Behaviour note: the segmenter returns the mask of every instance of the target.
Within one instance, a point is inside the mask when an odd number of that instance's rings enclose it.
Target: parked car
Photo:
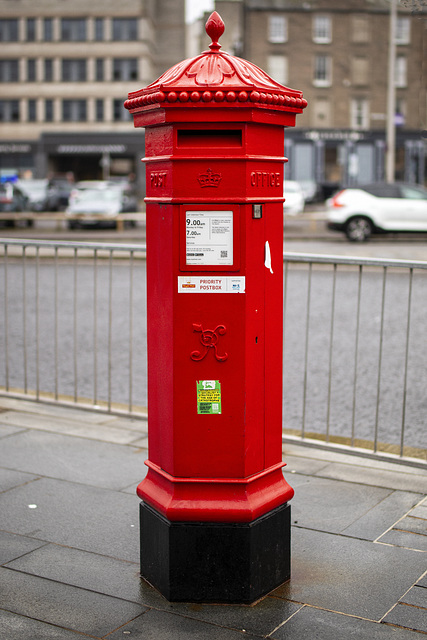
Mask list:
[[[116,218],[119,213],[133,212],[137,211],[137,200],[124,192],[120,187],[114,186],[110,187],[76,189],[73,193],[65,213],[68,218],[68,227],[72,229],[85,226],[116,226]]]
[[[284,184],[284,195],[285,201],[283,205],[284,213],[287,215],[296,215],[304,210],[305,202],[304,194],[301,186],[298,182],[285,179]]]
[[[46,179],[23,179],[18,182],[19,188],[25,193],[28,198],[29,205],[29,209],[34,212],[53,211],[58,211],[60,208],[60,191]]]
[[[49,180],[49,193],[55,194],[57,210],[65,210],[69,203],[70,195],[74,187],[73,181],[72,183],[66,178],[58,177],[54,177]]]
[[[27,197],[15,183],[7,182],[0,184],[0,213],[4,214],[7,213],[23,212],[28,210],[29,206]],[[13,219],[2,218],[2,222],[5,222],[7,226],[14,226],[15,222]]]
[[[364,242],[374,233],[403,232],[427,232],[427,190],[420,185],[401,183],[395,183],[378,183],[352,188],[343,189],[327,201],[328,213],[327,227],[332,230],[344,232],[349,240],[355,242]]]

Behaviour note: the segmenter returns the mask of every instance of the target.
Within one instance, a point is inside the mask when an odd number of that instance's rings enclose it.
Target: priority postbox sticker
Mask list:
[[[221,414],[221,383],[217,380],[202,380],[197,382],[197,414]]]

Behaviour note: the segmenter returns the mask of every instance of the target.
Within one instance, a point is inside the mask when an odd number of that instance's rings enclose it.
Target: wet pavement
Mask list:
[[[252,606],[170,604],[139,576],[138,499],[134,490],[145,474],[147,453],[147,421],[89,411],[0,397],[0,629],[5,640],[69,640],[83,637],[116,639],[173,640],[234,640],[245,637],[251,638],[340,640],[351,637],[357,640],[415,640],[427,632],[427,469],[284,443],[285,475],[295,490],[292,506],[292,579]]]

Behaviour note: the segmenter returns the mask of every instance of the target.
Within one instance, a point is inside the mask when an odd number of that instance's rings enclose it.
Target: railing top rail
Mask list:
[[[284,252],[284,258],[287,262],[300,263],[338,264],[346,265],[363,266],[389,267],[413,268],[418,269],[427,269],[427,261],[417,261],[390,259],[376,258],[350,257],[297,253],[292,253]]]
[[[102,250],[105,251],[124,251],[135,252],[135,251],[146,252],[146,247],[145,242],[137,244],[96,242],[74,241],[39,240],[29,239],[20,239],[0,238],[0,245],[9,246],[34,247],[47,248],[56,249],[54,248],[73,249],[90,249],[96,251]]]

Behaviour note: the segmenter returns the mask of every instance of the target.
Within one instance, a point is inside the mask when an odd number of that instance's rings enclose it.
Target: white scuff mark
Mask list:
[[[36,509],[37,507],[37,505],[35,504],[30,504],[29,503],[28,508],[32,509]]]
[[[268,241],[266,241],[265,246],[265,261],[264,263],[266,268],[269,269],[270,273],[272,274],[274,273],[271,264],[271,255],[270,246]]]

